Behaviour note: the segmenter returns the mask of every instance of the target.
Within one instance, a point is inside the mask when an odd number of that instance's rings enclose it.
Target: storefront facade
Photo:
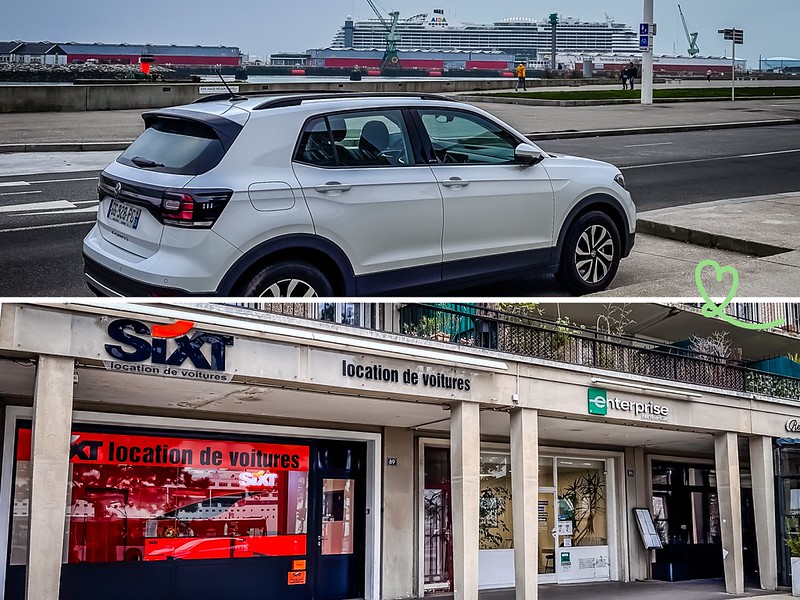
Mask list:
[[[538,584],[679,577],[678,544],[716,556],[730,593],[743,588],[743,486],[753,506],[760,585],[771,590],[777,585],[778,547],[772,444],[800,412],[795,404],[554,362],[222,306],[4,304],[0,308],[0,396],[5,404],[0,516],[0,545],[6,558],[1,579],[6,598],[105,598],[203,598],[249,593],[255,584],[284,600],[394,599],[455,591],[456,598],[475,599],[479,589],[516,587],[517,598],[535,599]],[[648,508],[667,549],[645,550],[632,509]]]

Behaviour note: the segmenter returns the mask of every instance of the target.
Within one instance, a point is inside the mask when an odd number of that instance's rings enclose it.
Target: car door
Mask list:
[[[389,287],[435,284],[441,280],[441,245],[443,221],[442,197],[436,180],[428,165],[415,160],[402,110],[383,109],[332,114],[307,121],[296,153],[293,168],[311,213],[316,234],[335,242],[347,255],[359,280],[359,294]]]
[[[502,268],[526,267],[547,263],[550,259],[550,249],[553,245],[554,194],[547,172],[541,164],[526,165],[514,160],[514,150],[521,140],[495,122],[481,115],[462,109],[432,107],[416,109],[417,127],[430,141],[428,151],[431,167],[440,186],[444,201],[443,264],[443,279],[448,279],[498,271],[497,255],[504,254]]]

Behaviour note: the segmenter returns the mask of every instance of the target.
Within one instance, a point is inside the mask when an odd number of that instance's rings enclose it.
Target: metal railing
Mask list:
[[[565,320],[554,322],[532,316],[516,314],[485,306],[448,304],[444,305],[411,304],[401,308],[401,322],[405,334],[459,344],[486,348],[555,361],[681,382],[790,399],[800,400],[800,379],[747,368],[743,362],[697,352],[677,346],[607,333],[574,325]]]
[[[741,321],[752,323],[767,323],[783,319],[784,323],[778,329],[791,333],[800,333],[800,303],[760,302],[735,302],[725,306],[725,313]],[[687,303],[683,305],[698,311],[702,308],[703,303]]]
[[[447,303],[443,304],[400,304],[400,334],[466,346],[477,347],[572,364],[742,392],[757,393],[780,398],[800,400],[800,379],[748,368],[742,361],[705,354],[674,345],[612,334],[575,325],[566,320],[552,321],[529,315],[505,311],[492,305]],[[274,313],[317,319],[319,313],[311,304],[260,303],[242,306]]]

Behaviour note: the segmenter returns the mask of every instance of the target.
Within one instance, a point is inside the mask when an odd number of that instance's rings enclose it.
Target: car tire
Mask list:
[[[570,292],[577,295],[599,292],[607,288],[616,275],[621,257],[622,250],[619,231],[611,218],[601,211],[591,211],[581,215],[571,225],[565,237],[558,270],[556,276],[560,284]]]
[[[309,262],[287,261],[270,265],[257,272],[248,282],[241,286],[237,295],[247,297],[301,298],[320,297],[332,297],[334,294],[332,286],[323,272]]]

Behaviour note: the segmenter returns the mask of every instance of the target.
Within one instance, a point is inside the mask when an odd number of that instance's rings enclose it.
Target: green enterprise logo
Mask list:
[[[590,387],[588,390],[588,413],[595,415],[607,415],[608,406],[606,390]]]

